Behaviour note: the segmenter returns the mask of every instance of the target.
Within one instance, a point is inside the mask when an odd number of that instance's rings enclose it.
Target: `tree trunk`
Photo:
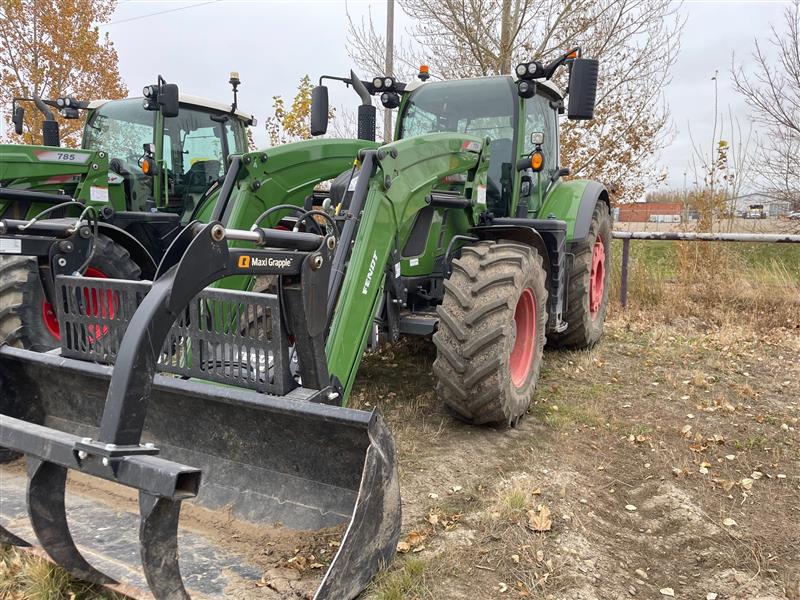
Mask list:
[[[503,0],[502,5],[501,30],[500,47],[500,51],[498,59],[498,74],[511,74],[511,48],[512,44],[511,35],[511,0]]]

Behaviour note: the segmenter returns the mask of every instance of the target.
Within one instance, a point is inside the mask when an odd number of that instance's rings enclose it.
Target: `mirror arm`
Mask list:
[[[565,176],[569,176],[571,173],[570,169],[566,167],[560,167],[555,170],[550,179],[551,183],[555,183],[559,179]]]

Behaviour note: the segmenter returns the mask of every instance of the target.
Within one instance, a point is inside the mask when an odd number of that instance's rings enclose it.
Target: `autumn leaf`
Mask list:
[[[552,522],[550,510],[544,505],[539,505],[536,510],[528,510],[528,526],[532,531],[539,532],[546,532],[551,530],[552,526]]]

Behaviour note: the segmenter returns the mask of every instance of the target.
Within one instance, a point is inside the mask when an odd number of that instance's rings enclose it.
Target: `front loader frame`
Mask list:
[[[303,386],[314,390],[301,405],[279,404],[272,409],[332,423],[342,417],[354,428],[354,416],[331,413],[319,404],[336,403],[341,394],[328,375],[323,343],[326,323],[325,299],[332,253],[336,245],[334,237],[276,230],[231,231],[215,221],[207,225],[193,224],[182,231],[162,261],[155,282],[126,329],[112,374],[97,437],[82,437],[5,415],[0,415],[0,445],[27,455],[29,467],[29,509],[32,526],[45,552],[75,576],[104,584],[114,581],[87,563],[70,536],[64,500],[68,468],[138,489],[141,515],[140,542],[143,571],[155,598],[188,598],[177,562],[177,530],[181,501],[199,494],[202,470],[161,458],[159,447],[141,440],[161,350],[173,324],[194,297],[209,284],[231,274],[279,275],[284,296],[285,319],[293,336],[300,361]],[[399,500],[393,442],[379,419],[364,413],[360,427],[367,427],[371,439],[353,515],[345,537],[316,597],[352,598],[363,588],[381,564],[392,557],[399,534]],[[36,362],[47,359],[43,355],[7,348],[0,348],[4,360],[19,358],[5,354],[32,354]],[[271,400],[259,396],[250,400],[239,398],[239,410],[251,402],[262,411]],[[94,365],[59,358],[60,368],[97,369]],[[8,544],[27,545],[25,541],[0,527],[0,539]],[[252,242],[256,249],[229,248],[227,239]]]

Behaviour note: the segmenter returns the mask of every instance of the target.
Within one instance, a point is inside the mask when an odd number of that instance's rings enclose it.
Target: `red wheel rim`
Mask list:
[[[604,294],[605,278],[605,262],[606,256],[604,243],[602,237],[598,236],[593,247],[591,269],[589,292],[589,303],[590,313],[592,320],[596,320],[599,314]]]
[[[60,328],[55,311],[50,303],[45,300],[42,304],[42,311],[44,323],[47,330],[55,339],[60,341],[61,337],[60,332]],[[88,267],[84,276],[94,278],[107,278],[107,276],[99,270],[92,267]],[[91,303],[92,308],[91,311],[93,316],[97,316],[100,309],[99,303],[95,301]],[[109,316],[113,317],[113,307],[109,297],[108,310]],[[98,331],[98,338],[102,336],[102,333]],[[86,298],[88,304],[89,298]]]
[[[514,319],[516,334],[510,357],[510,374],[513,385],[517,388],[521,388],[526,382],[532,366],[536,343],[537,326],[536,313],[536,300],[531,288],[526,288],[519,299],[515,310]]]

